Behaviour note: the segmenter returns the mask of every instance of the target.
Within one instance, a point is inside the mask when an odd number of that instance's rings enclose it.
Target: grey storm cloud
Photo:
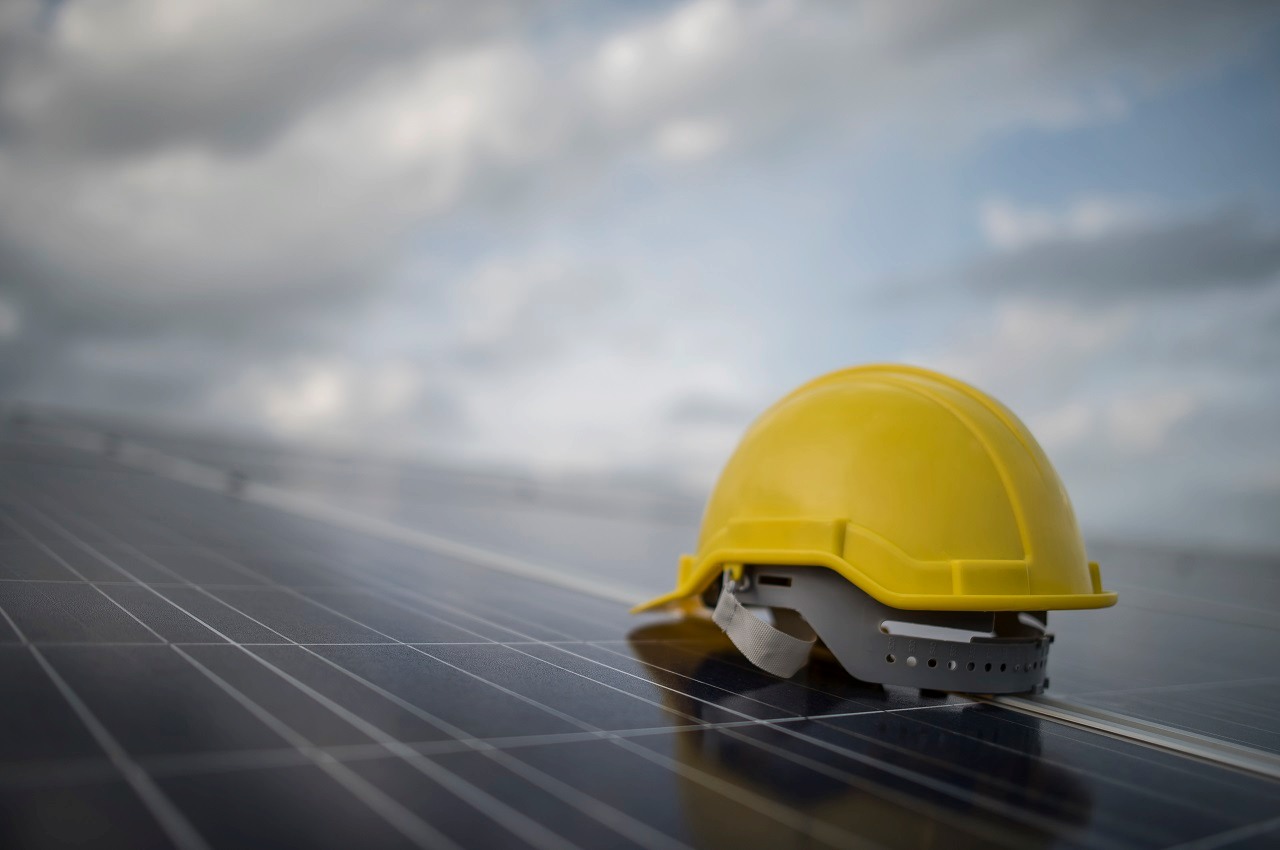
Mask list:
[[[1052,294],[1102,300],[1121,300],[1147,294],[1164,294],[1230,287],[1258,287],[1274,282],[1280,271],[1280,227],[1259,221],[1254,215],[1238,210],[1225,210],[1209,215],[1183,220],[1118,227],[1104,234],[1084,238],[1067,236],[1039,241],[1015,250],[995,253],[971,266],[965,277],[978,290]]]
[[[644,261],[615,256],[596,227],[654,196],[696,207],[697,170],[705,164],[750,183],[785,153],[852,160],[879,142],[944,155],[1011,128],[1053,129],[1117,117],[1134,100],[1251,51],[1275,5],[1241,2],[847,4],[713,0],[652,5],[567,3],[304,0],[266,3],[16,0],[0,5],[0,395],[152,415],[215,411],[247,425],[325,420],[379,440],[435,422],[440,434],[515,435],[504,450],[559,451],[640,466],[685,432],[735,428],[757,408],[751,392],[717,397],[703,390],[755,378],[705,362],[746,339],[733,308],[721,329],[672,321],[686,278],[643,278]],[[1104,234],[1083,242],[1046,240],[992,255],[961,273],[982,293],[1070,291],[1088,297],[1214,287],[1257,288],[1275,275],[1280,258],[1276,230],[1239,212]],[[698,233],[686,245],[648,244],[648,252],[699,280]],[[566,412],[607,417],[560,438]],[[682,461],[720,451],[711,441],[670,456]],[[756,233],[736,235],[748,255]],[[589,386],[590,408],[572,406]]]
[[[252,152],[293,123],[305,111],[421,55],[423,51],[455,49],[517,29],[547,6],[537,2],[406,3],[383,0],[326,0],[318,2],[282,1],[259,6],[226,7],[141,2],[50,4],[40,13],[32,3],[13,3],[0,23],[0,45],[8,58],[0,62],[6,83],[0,91],[0,137],[6,144],[82,157],[124,157],[177,145],[192,144],[240,156]],[[60,39],[49,36],[69,5],[78,6]]]

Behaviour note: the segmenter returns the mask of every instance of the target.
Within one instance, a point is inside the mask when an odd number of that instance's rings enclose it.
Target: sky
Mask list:
[[[455,464],[671,482],[705,492],[751,418],[795,385],[839,366],[895,360],[940,369],[988,390],[1022,417],[1050,453],[1088,533],[1171,543],[1278,549],[1280,532],[1280,6],[1245,2],[573,2],[349,0],[10,0],[0,5],[0,399]]]

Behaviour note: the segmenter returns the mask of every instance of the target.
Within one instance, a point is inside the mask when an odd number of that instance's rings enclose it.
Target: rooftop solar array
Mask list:
[[[47,441],[25,428],[0,445],[0,847],[112,846],[521,847],[1273,847],[1280,843],[1280,781],[976,699],[860,684],[823,654],[791,681],[752,669],[708,620],[629,616],[624,604],[132,469],[108,456]],[[1280,639],[1275,614],[1280,577],[1276,560],[1100,545],[1093,550],[1123,602],[1113,610],[1055,615],[1051,696],[1211,737],[1264,754],[1280,753]],[[497,479],[421,475],[374,492],[353,484],[388,471],[296,476],[280,461],[272,475],[309,496],[556,569],[648,591],[670,584],[677,552],[691,546],[697,520],[671,508],[679,500],[503,487]]]

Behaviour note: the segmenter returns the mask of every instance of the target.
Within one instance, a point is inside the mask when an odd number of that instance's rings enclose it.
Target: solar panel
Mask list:
[[[4,442],[0,462],[0,767],[0,847],[144,846],[707,847],[1271,846],[1280,836],[1280,781],[980,700],[861,684],[823,655],[791,681],[758,672],[707,621],[629,616],[623,603],[148,474],[82,449],[33,441],[29,435]],[[1120,609],[1057,616],[1051,692],[1079,703],[1217,737],[1261,753],[1276,753],[1277,657],[1274,562],[1114,548],[1098,552],[1123,599]],[[583,576],[625,577],[646,590],[666,584],[693,525],[621,497],[605,512],[439,478],[409,497],[356,500],[346,506]],[[307,485],[314,497],[342,502],[341,475]],[[621,565],[598,556],[617,533],[628,537]],[[1225,578],[1204,588],[1206,572]]]

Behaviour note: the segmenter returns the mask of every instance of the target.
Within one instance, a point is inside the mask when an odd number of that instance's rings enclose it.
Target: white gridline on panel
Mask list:
[[[767,812],[771,810],[776,819],[781,818],[783,823],[789,826],[805,831],[806,824],[805,819],[797,817],[791,810],[779,806],[766,798],[760,797],[732,786],[726,784],[719,780],[699,773],[699,776],[713,786],[718,786],[721,793],[728,793],[739,800],[739,802],[744,802],[743,795],[749,795],[745,801],[757,808],[765,808]],[[410,646],[410,648],[420,652],[437,661],[453,668],[492,687],[496,688],[519,700],[523,701],[561,718],[582,728],[590,730],[597,733],[602,738],[609,739],[609,734],[607,731],[594,727],[579,720],[542,704],[523,695],[485,679],[472,672],[459,667],[427,653],[416,647]],[[851,841],[865,843],[858,837],[832,827],[830,830],[824,830],[819,826],[819,831],[829,831],[829,843],[847,843]],[[259,624],[275,633],[280,634],[277,630],[265,625],[231,605],[225,601],[209,594],[213,598],[221,604],[232,610],[235,610],[243,616],[252,621]],[[657,759],[669,762],[662,757],[649,751],[639,747],[626,747],[638,755],[651,761]],[[682,765],[667,764],[668,767],[677,770],[675,772],[686,773],[685,767]],[[369,627],[350,617],[340,612],[332,611],[341,616],[367,628]],[[70,532],[55,522],[52,527],[55,531],[60,529],[64,536]],[[81,517],[79,520],[82,525],[93,525]],[[99,533],[109,537],[113,537],[113,535],[100,529]],[[314,604],[324,607],[328,607],[313,600],[307,600]],[[699,719],[695,718],[690,718],[696,723],[701,724],[704,722]],[[149,557],[139,551],[135,550],[135,554],[145,557]],[[493,624],[495,627],[505,631],[511,631],[495,624]],[[371,683],[365,682],[366,686],[377,688]],[[384,692],[383,696],[393,697],[395,696]],[[110,563],[110,560],[99,554],[100,557]],[[557,782],[548,776],[546,779],[551,782]],[[527,767],[521,764],[519,769],[523,770]],[[317,656],[328,663],[332,663],[325,659],[321,656]],[[123,573],[128,573],[117,565],[116,565]],[[191,586],[199,590],[200,588],[196,585],[192,584]],[[409,704],[405,704],[406,707],[413,708]],[[603,806],[604,804],[597,802],[599,806]],[[603,683],[597,683],[611,688]],[[246,567],[245,569],[257,573]],[[288,640],[287,636],[280,635]],[[342,670],[352,676],[348,671]],[[646,830],[651,828],[645,826]],[[193,616],[193,619],[200,620]],[[370,631],[377,631],[375,628]],[[623,742],[619,741],[617,743],[621,744]],[[538,643],[544,642],[534,641]]]
[[[583,659],[595,664],[601,664],[601,666],[609,667],[607,666],[609,665],[604,665],[600,662],[596,661],[595,659],[591,659],[580,656],[578,656],[583,658]],[[548,646],[552,645],[548,642],[540,641],[530,641],[527,643],[534,644],[547,644]],[[397,588],[397,590],[402,591],[403,589],[401,588]],[[604,683],[596,682],[598,683],[596,684],[606,684]],[[566,671],[572,673],[575,671]],[[500,627],[498,628],[506,628],[504,627],[498,626]],[[537,656],[533,656],[531,657],[537,658]],[[623,672],[625,673],[625,671],[617,671],[619,672]],[[545,661],[545,659],[538,659],[541,660]],[[460,612],[465,614],[467,612]],[[582,675],[580,674],[576,674],[575,672],[575,675]],[[616,668],[612,668],[610,669],[615,669],[616,671]],[[625,674],[627,675],[633,675],[631,674]],[[623,693],[627,693],[624,690]],[[583,677],[586,678],[591,678],[589,677]],[[355,621],[353,620],[353,622],[357,622]]]
[[[839,778],[852,784],[861,786],[864,790],[882,797],[891,797],[893,801],[910,808],[920,808],[919,804],[912,805],[913,799],[897,794],[887,794],[883,788],[845,771],[830,768],[823,764],[806,759],[802,759],[786,751],[775,748],[770,748],[766,745],[751,738],[741,737],[742,741],[758,748],[764,749],[792,761],[803,764],[822,773],[830,775],[834,774]],[[941,790],[945,792],[952,792],[953,786],[930,779],[912,771],[899,770],[879,760],[869,758],[857,753],[817,739],[795,733],[799,737],[806,741],[881,770],[892,773],[898,773],[901,778],[908,778],[916,780],[918,784],[924,784],[930,786],[935,790]],[[530,657],[549,664],[565,672],[584,678],[597,684],[623,694],[652,704],[661,709],[683,716],[696,723],[702,723],[701,719],[674,710],[653,701],[642,698],[608,684],[568,669],[526,653],[522,653]],[[436,660],[475,678],[487,684],[500,689],[512,696],[528,701],[569,721],[581,724],[578,720],[535,701],[530,700],[522,695],[489,681],[478,675],[431,655]],[[1001,809],[1000,813],[1007,816],[1012,813],[1014,820],[1030,821],[1029,825],[1052,828],[1059,826],[1046,818],[1039,818],[1014,807],[996,802],[996,805]],[[448,608],[452,613],[482,622],[494,628],[527,638],[528,636],[508,627],[497,624],[476,615],[457,609],[452,606],[444,606],[436,600],[429,600],[422,597],[418,594],[411,594],[430,604]],[[296,594],[300,597],[367,628],[368,626],[333,609],[307,597]],[[634,675],[586,657],[571,653],[581,659],[636,678]],[[937,817],[946,817],[946,813],[928,806],[925,813]],[[422,613],[420,609],[410,608],[397,600],[388,600],[414,613]],[[992,840],[999,840],[1004,837],[997,833],[986,836]],[[243,569],[256,575],[257,571],[251,568],[240,565]],[[968,795],[964,801],[973,803],[976,798],[972,795]],[[972,830],[976,825],[980,830],[989,832],[980,825],[966,824]],[[750,716],[734,710],[727,710],[746,718]],[[648,759],[650,754],[646,752],[637,754]],[[784,814],[789,820],[793,820],[789,811]],[[395,591],[403,593],[406,589],[397,587]],[[708,704],[713,704],[695,697],[699,701]],[[991,809],[991,802],[986,806]],[[216,550],[205,550],[210,553]],[[723,706],[719,706],[722,710],[726,710]],[[533,641],[537,643],[546,643],[539,641]],[[280,588],[287,591],[287,588]],[[223,555],[223,560],[227,560]]]
[[[505,631],[510,631],[514,634],[521,634],[515,630],[509,629],[505,626],[499,626],[498,623],[494,623],[491,621],[485,621],[483,617],[478,617],[474,615],[467,612],[457,611],[457,609],[454,609],[453,613],[460,614],[462,616],[466,616],[478,621],[483,621],[487,623],[491,626],[496,627]],[[615,668],[609,667],[608,664],[603,664],[603,662],[599,662],[598,659],[592,659],[580,656],[579,657],[591,663],[598,664],[601,666],[609,668],[617,672],[621,672],[625,673],[625,671],[619,671]],[[841,751],[841,753],[847,753],[847,751],[842,748],[838,748],[834,745],[826,745],[826,749],[834,749],[837,751]],[[598,681],[588,677],[584,676],[584,678],[589,678],[590,681],[594,681],[598,684],[603,685],[609,687],[613,687]],[[567,668],[560,668],[565,672],[570,672],[574,674],[572,675],[577,675],[581,676],[581,673],[577,673],[574,671],[567,670]],[[436,600],[433,599],[425,601],[433,604],[441,604]],[[526,641],[526,643],[545,643],[545,641]],[[416,613],[419,613],[419,609],[413,608],[406,608]],[[397,588],[398,593],[403,593],[404,590],[401,588]],[[814,739],[808,739],[808,736],[804,736],[806,740],[816,740]],[[545,659],[539,659],[545,663],[551,663],[549,662],[545,662]],[[635,676],[630,673],[625,674],[629,676]],[[626,694],[628,691],[621,691],[621,693]],[[785,757],[789,754],[782,753]],[[535,654],[533,658],[538,658]],[[705,702],[705,700],[700,700],[700,702]],[[615,690],[621,690],[619,689],[612,689]],[[498,643],[495,640],[494,643]],[[647,699],[646,702],[650,702]],[[577,653],[570,653],[573,654]]]
[[[623,823],[611,822],[607,824],[620,832],[626,827],[628,832],[642,830],[650,835],[642,842],[654,847],[655,839],[662,839],[659,844],[669,844],[672,840],[663,834],[654,834],[653,828],[597,800],[592,799],[548,775],[517,761],[509,761],[503,758],[504,754],[494,750],[492,757],[500,760],[504,765],[528,779],[530,775],[537,775],[545,790],[562,792],[569,798],[564,800],[579,809],[585,808],[584,814],[599,819],[600,813],[605,812],[625,819]],[[817,832],[816,837],[822,838],[826,833],[825,841],[843,846],[853,846],[849,843],[867,845],[865,840],[837,828],[822,824],[815,826],[807,822],[805,818],[795,816],[791,811],[765,798],[750,793],[698,771],[697,775],[721,792],[759,809],[763,809],[788,826],[803,832]],[[625,743],[620,739],[614,739],[610,732],[593,726],[544,704],[488,680],[483,677],[426,652],[417,646],[409,644],[401,644],[438,662],[500,691],[518,700],[529,704],[594,734],[601,739],[610,740],[621,745]],[[424,714],[421,709],[346,670],[328,659],[316,654],[319,658],[414,713]],[[641,747],[630,746],[626,748],[646,759],[661,764],[682,774],[687,774],[686,768]],[[315,605],[374,632],[378,631],[345,614],[306,597],[299,597]],[[209,594],[213,598],[221,604],[289,640],[286,636],[237,609],[229,603]],[[428,720],[443,728],[449,725],[438,718]],[[135,550],[135,554],[154,561],[139,550]],[[109,537],[115,536],[99,528],[99,533]],[[486,639],[486,643],[500,646],[504,644]],[[80,518],[81,525],[93,525],[86,520]],[[703,720],[690,718],[698,725],[703,725]],[[505,631],[512,631],[503,627],[493,624],[495,628]],[[244,567],[248,571],[256,573],[252,568]],[[453,623],[455,628],[466,629]],[[129,546],[121,541],[122,546]],[[197,589],[201,589],[196,585],[192,584]],[[456,734],[462,734],[460,729]]]
[[[545,827],[444,768],[403,747],[394,737],[378,729],[245,648],[179,605],[158,594],[169,604],[226,639],[228,644],[241,649],[250,657],[356,727],[368,732],[375,741],[382,737],[382,745],[389,748],[390,755],[398,756],[427,776],[479,810],[497,823],[535,846],[572,846],[557,836],[549,835]],[[285,645],[298,646],[369,687],[376,687],[274,629],[193,583],[187,582],[189,586],[205,593],[212,599],[250,621],[282,637]],[[45,515],[46,522],[56,531],[87,546],[63,526]],[[100,553],[94,553],[127,576],[128,571]],[[438,726],[441,720],[424,718]],[[80,519],[82,524],[89,524],[87,520]],[[41,519],[41,512],[35,515]]]

